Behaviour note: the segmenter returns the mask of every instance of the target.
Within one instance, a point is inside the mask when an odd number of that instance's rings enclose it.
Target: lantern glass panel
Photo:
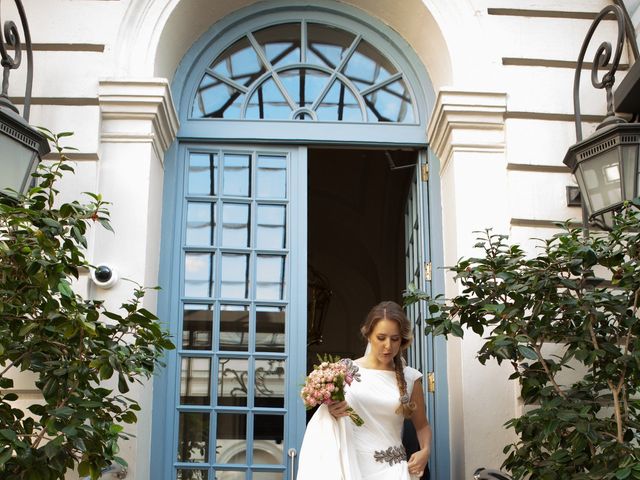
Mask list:
[[[8,190],[10,189],[24,193],[23,189],[29,185],[29,178],[35,166],[36,152],[20,142],[9,136],[0,134],[0,170],[2,173],[0,183],[0,192],[9,195],[15,195]]]
[[[586,193],[590,207],[591,213],[593,213],[622,201],[620,183],[620,173],[618,159],[618,150],[614,148],[582,161],[579,165],[579,173],[582,181],[580,183]]]
[[[638,196],[638,179],[637,177],[639,173],[638,164],[639,160],[638,151],[638,144],[627,144],[622,146],[622,171],[624,191],[623,194],[625,200],[630,200]]]

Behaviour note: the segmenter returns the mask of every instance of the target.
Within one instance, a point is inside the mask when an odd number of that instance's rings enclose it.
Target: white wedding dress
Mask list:
[[[308,423],[300,453],[297,480],[410,480],[404,449],[401,441],[404,416],[394,413],[400,404],[400,395],[394,371],[369,369],[358,365],[361,378],[360,382],[354,381],[345,391],[347,403],[364,419],[364,425],[358,427],[347,416],[336,419],[330,414],[326,405],[321,405]],[[410,367],[405,367],[404,371],[409,396],[411,394],[415,381],[423,376],[419,371]]]

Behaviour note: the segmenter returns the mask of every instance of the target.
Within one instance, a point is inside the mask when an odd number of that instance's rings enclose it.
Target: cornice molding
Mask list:
[[[438,93],[432,115],[428,127],[428,138],[431,149],[437,155],[441,162],[441,171],[445,169],[455,152],[469,152],[502,153],[505,147],[504,130],[506,107],[506,93],[496,92],[484,92],[457,90],[450,88],[443,88]]]
[[[101,130],[101,142],[106,143],[152,143],[153,147],[158,158],[162,161],[164,154],[176,137],[179,126],[178,116],[171,94],[169,82],[165,78],[143,79],[128,79],[104,79],[99,82],[98,101],[100,106],[102,123]]]

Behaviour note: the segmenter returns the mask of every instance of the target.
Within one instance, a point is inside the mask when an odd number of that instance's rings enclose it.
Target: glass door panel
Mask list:
[[[283,479],[289,476],[289,449],[299,445],[301,433],[298,429],[304,425],[304,409],[298,399],[299,385],[304,378],[304,362],[296,361],[306,356],[306,288],[298,288],[300,278],[306,278],[306,152],[303,147],[250,149],[192,145],[182,147],[184,178],[180,232],[181,267],[179,308],[181,340],[176,355],[177,392],[174,407],[176,422],[172,442],[171,479]]]

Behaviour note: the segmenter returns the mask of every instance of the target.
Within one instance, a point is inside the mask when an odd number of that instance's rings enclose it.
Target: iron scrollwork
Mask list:
[[[591,69],[591,83],[595,89],[605,89],[607,100],[607,113],[605,119],[598,128],[614,123],[618,123],[622,121],[614,112],[613,93],[612,89],[615,83],[615,75],[618,70],[623,49],[625,42],[633,31],[628,15],[619,5],[609,5],[601,10],[592,23],[583,43],[579,54],[574,78],[573,95],[575,118],[576,138],[579,143],[583,138],[579,93],[581,72],[583,68],[585,54],[595,31],[602,20],[613,16],[617,23],[617,36],[614,52],[611,42],[606,41],[602,42],[596,51]],[[638,59],[638,48],[633,40],[630,44],[635,59]],[[598,76],[600,69],[607,69],[600,80]]]
[[[9,79],[10,71],[19,67],[22,62],[22,49],[23,45],[21,41],[20,33],[16,24],[12,20],[8,20],[2,23],[2,14],[0,10],[0,23],[3,27],[0,37],[0,64],[3,68],[2,89],[0,96],[0,106],[9,108],[18,114],[17,109],[10,100],[8,95]],[[28,122],[29,118],[33,77],[33,60],[30,30],[29,29],[24,8],[22,4],[21,0],[14,0],[21,22],[22,27],[24,34],[24,47],[26,52],[27,62],[27,74],[26,85],[23,108],[23,117]],[[13,50],[13,56],[10,54],[9,50]]]
[[[283,361],[271,359],[267,361],[269,368],[259,367],[255,369],[255,380],[254,378],[256,393],[260,396],[267,397],[279,394],[271,389],[267,386],[267,378],[272,377],[282,378],[285,372],[283,367],[279,364]],[[238,370],[226,366],[232,359],[220,360],[221,367],[220,372],[220,381],[222,386],[225,378],[230,377],[235,380],[236,386],[231,389],[228,393],[233,397],[246,396],[248,392],[248,387],[247,382],[249,373],[245,370]],[[223,392],[225,387],[221,387]]]

